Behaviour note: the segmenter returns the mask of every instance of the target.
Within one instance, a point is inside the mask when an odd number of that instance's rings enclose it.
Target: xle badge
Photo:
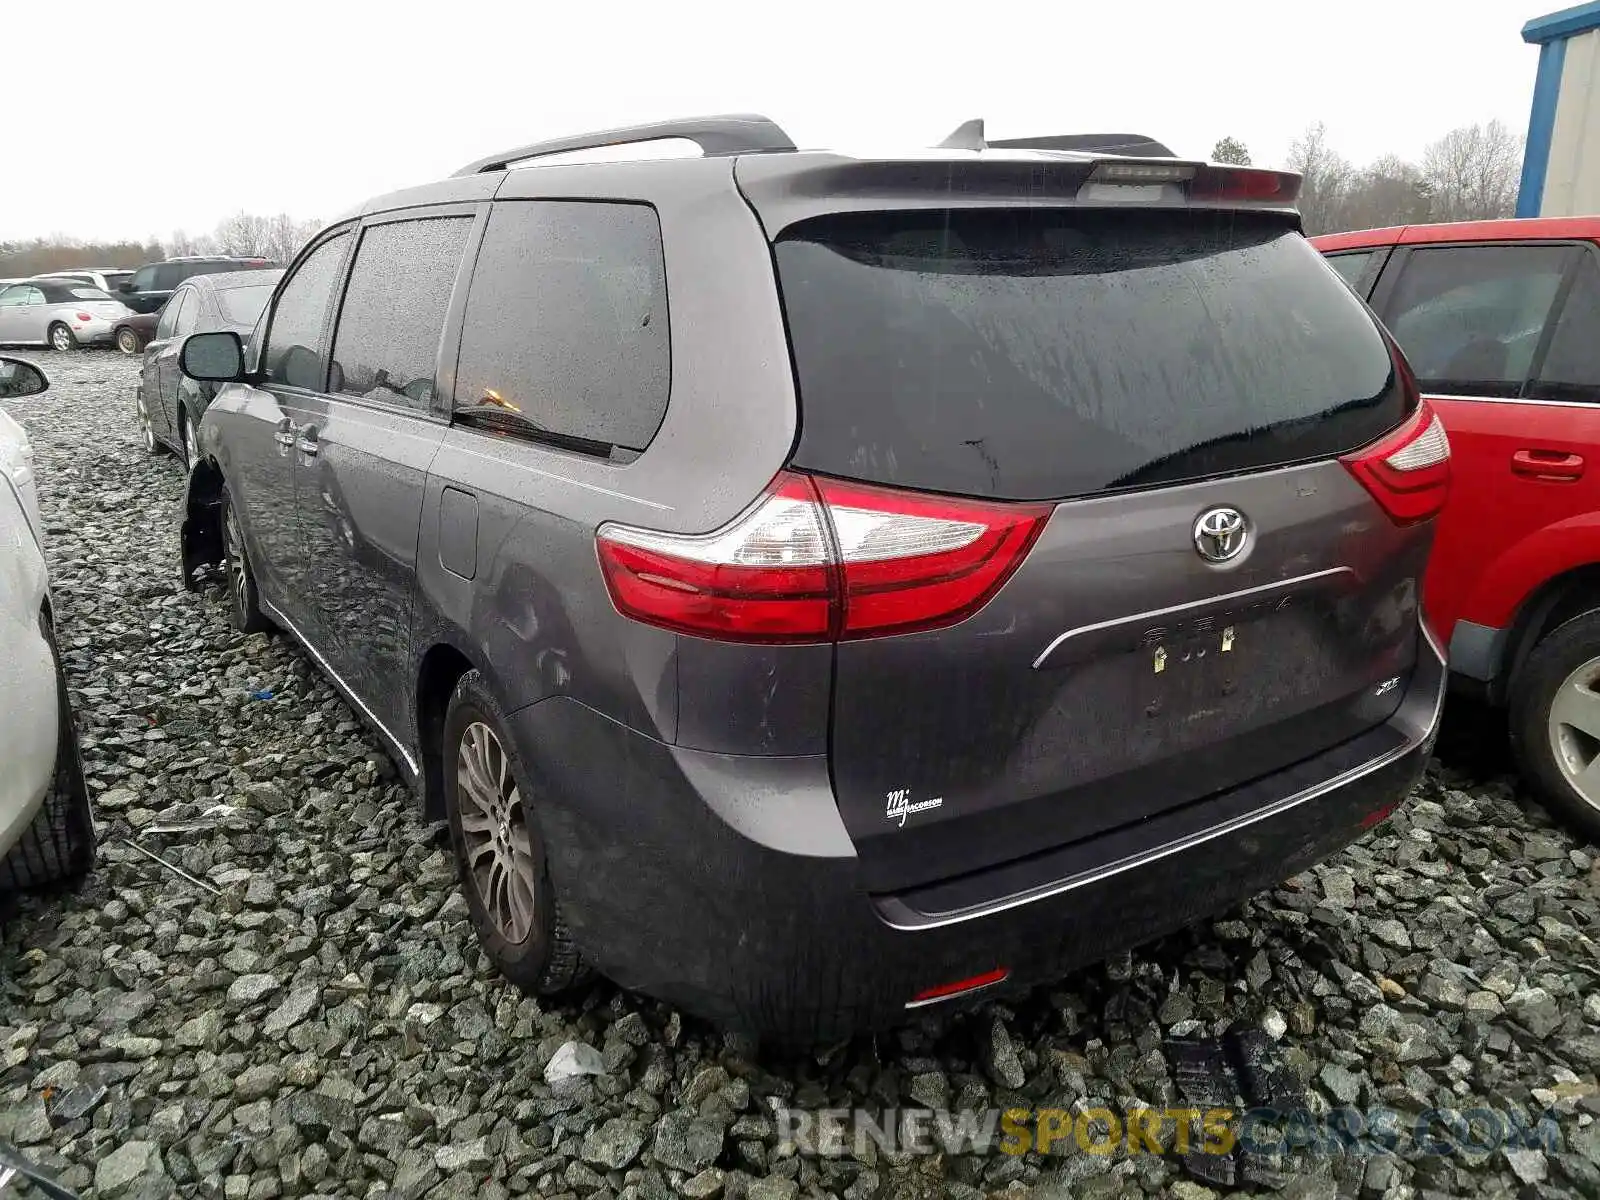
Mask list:
[[[934,798],[916,802],[910,801],[910,789],[898,789],[886,793],[886,819],[897,822],[898,826],[903,828],[908,817],[912,814],[937,808],[942,805],[942,798]]]

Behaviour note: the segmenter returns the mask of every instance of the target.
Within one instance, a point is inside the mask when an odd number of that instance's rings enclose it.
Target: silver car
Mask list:
[[[112,342],[116,322],[131,314],[129,309],[102,289],[74,280],[39,277],[13,284],[0,291],[0,344],[27,344],[48,345],[58,351],[68,351],[78,346]]]

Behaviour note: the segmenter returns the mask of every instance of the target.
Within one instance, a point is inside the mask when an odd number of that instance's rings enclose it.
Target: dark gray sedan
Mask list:
[[[190,380],[178,368],[178,355],[185,337],[194,332],[232,330],[247,338],[283,273],[279,268],[193,276],[177,288],[162,310],[152,339],[144,349],[141,376],[136,392],[136,410],[146,450],[155,455],[169,448],[189,464],[191,457],[192,435],[214,393],[214,386]]]

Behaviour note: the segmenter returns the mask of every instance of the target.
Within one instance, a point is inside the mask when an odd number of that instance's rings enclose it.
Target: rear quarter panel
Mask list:
[[[683,728],[723,728],[728,711],[759,711],[762,697],[805,685],[821,704],[812,711],[814,733],[826,737],[827,648],[799,647],[788,655],[744,656],[741,669],[701,668],[722,647],[626,620],[612,607],[595,554],[595,532],[608,521],[680,533],[710,532],[739,513],[759,495],[790,454],[796,431],[796,407],[786,338],[767,241],[755,217],[733,186],[731,162],[712,159],[672,163],[591,165],[508,172],[497,201],[605,197],[651,203],[661,223],[671,334],[671,395],[662,425],[646,451],[626,465],[459,425],[448,430],[432,466],[422,516],[414,645],[418,663],[433,643],[452,643],[484,672],[508,712],[562,694],[651,736],[672,742]],[[448,485],[476,498],[476,547],[472,556],[440,545],[441,495]],[[445,566],[472,561],[472,579]],[[768,753],[785,750],[768,738]]]

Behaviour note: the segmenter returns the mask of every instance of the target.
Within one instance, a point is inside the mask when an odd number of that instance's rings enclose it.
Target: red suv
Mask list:
[[[1424,587],[1424,607],[1448,649],[1453,679],[1508,707],[1513,745],[1525,776],[1549,806],[1590,838],[1600,838],[1600,216],[1426,225],[1327,235],[1312,239],[1334,268],[1377,311],[1409,358],[1425,396],[1444,422],[1452,447],[1453,481]]]

